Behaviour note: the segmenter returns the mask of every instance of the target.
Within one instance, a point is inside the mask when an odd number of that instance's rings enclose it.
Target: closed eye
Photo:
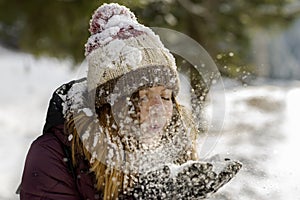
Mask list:
[[[162,95],[161,99],[168,101],[172,99],[168,97],[163,97]]]
[[[148,100],[148,98],[145,94],[144,96],[140,97],[139,101],[142,102],[147,102]]]

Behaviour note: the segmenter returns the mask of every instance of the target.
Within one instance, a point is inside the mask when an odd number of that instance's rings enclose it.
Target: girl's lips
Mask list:
[[[152,125],[151,128],[154,129],[158,129],[160,127],[157,125]]]
[[[154,124],[156,125],[152,125],[148,128],[150,128],[150,130],[155,131],[159,131],[163,129],[163,126],[158,124]]]
[[[141,137],[141,138],[146,139],[152,139],[161,134],[159,134],[163,128],[162,126],[158,124],[153,124],[155,125],[150,125],[145,129],[144,129],[142,134]]]

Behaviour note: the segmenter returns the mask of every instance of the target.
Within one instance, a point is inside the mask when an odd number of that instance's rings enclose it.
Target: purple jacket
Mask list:
[[[64,135],[64,119],[62,113],[62,100],[57,93],[58,90],[61,92],[67,92],[75,81],[69,83],[62,86],[54,93],[50,101],[45,124],[43,134],[33,142],[28,152],[24,169],[20,190],[20,199],[23,200],[76,200],[87,199],[91,200],[96,199],[101,199],[101,195],[96,190],[94,186],[95,180],[94,175],[89,170],[89,162],[83,158],[79,160],[78,167],[75,168],[71,167],[70,150],[70,143],[66,135]]]

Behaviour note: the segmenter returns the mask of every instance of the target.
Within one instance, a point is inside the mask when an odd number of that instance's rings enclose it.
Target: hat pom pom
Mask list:
[[[116,3],[112,3],[108,4],[105,4],[99,7],[94,13],[91,20],[90,21],[90,26],[89,30],[92,35],[97,33],[101,33],[104,29],[105,30],[109,20],[114,16],[117,15],[124,17],[134,22],[137,22],[135,15],[127,8]]]

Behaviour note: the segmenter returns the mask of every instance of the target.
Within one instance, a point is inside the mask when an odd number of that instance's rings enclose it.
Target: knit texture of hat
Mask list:
[[[112,80],[122,78],[122,85],[127,83],[127,87],[146,85],[151,82],[151,86],[158,85],[167,85],[177,94],[179,87],[179,81],[174,56],[163,45],[158,36],[149,28],[138,23],[134,14],[127,8],[115,3],[101,5],[94,13],[90,22],[90,28],[89,30],[91,34],[85,46],[85,55],[89,64],[88,73],[88,90],[91,91],[104,84]],[[125,78],[130,74],[129,79]]]

